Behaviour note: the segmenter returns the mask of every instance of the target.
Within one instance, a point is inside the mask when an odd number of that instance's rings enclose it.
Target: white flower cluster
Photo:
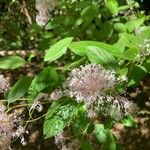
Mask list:
[[[138,57],[142,57],[149,56],[150,54],[150,39],[144,39],[144,42],[143,43],[139,45],[140,51],[140,55],[139,53]]]
[[[116,84],[120,82],[121,78],[117,78],[114,73],[105,69],[99,65],[93,64],[87,64],[89,65],[82,66],[78,69],[74,69],[70,74],[64,86],[65,90],[66,89],[66,95],[67,95],[74,98],[78,102],[84,102],[85,106],[86,106],[88,115],[90,118],[97,117],[98,114],[100,109],[103,110],[103,115],[112,117],[116,120],[120,120],[122,118],[126,115],[127,115],[127,109],[129,109],[131,105],[131,104],[126,98],[122,97],[117,97],[117,98],[110,96],[110,94],[115,88]]]
[[[13,138],[17,138],[20,137],[20,134],[21,136],[24,130],[23,127],[21,123],[21,119],[15,114],[17,113],[6,114],[5,111],[6,107],[2,104],[0,104],[0,149],[2,150],[8,148]]]
[[[102,103],[101,102],[99,106],[100,108],[100,112],[105,116],[109,116],[115,120],[117,121],[121,120],[121,119],[129,114],[129,110],[134,106],[134,104],[124,97],[120,96],[116,96],[118,97],[107,97],[107,99],[105,99]]]
[[[75,97],[78,102],[84,101],[85,102],[89,101],[90,102],[97,100],[97,96],[98,97],[107,91],[114,89],[116,83],[116,79],[114,75],[115,74],[110,71],[105,69],[99,65],[91,64],[87,64],[89,65],[82,66],[78,69],[73,69],[69,76],[66,83],[66,87],[68,88],[69,93],[68,93],[71,97]]]
[[[62,150],[79,150],[80,148],[79,144],[80,146],[78,139],[74,138],[71,134],[69,130],[66,130],[61,133],[55,136],[55,142],[59,149]]]
[[[0,74],[0,93],[2,93],[9,90],[10,86],[9,82],[8,81],[4,76],[5,75]]]
[[[51,15],[50,14],[51,10],[52,12],[53,10],[56,6],[57,4],[57,0],[36,0],[36,2],[35,6],[38,12],[38,14],[36,16],[36,21],[39,26],[44,26],[47,22],[49,19]]]

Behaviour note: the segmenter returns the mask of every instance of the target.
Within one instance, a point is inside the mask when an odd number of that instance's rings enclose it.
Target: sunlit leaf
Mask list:
[[[67,48],[70,44],[73,39],[71,36],[70,38],[66,38],[61,40],[56,43],[51,47],[50,48],[46,53],[45,58],[44,56],[44,61],[50,61],[50,62],[55,60],[62,56],[66,52]]]

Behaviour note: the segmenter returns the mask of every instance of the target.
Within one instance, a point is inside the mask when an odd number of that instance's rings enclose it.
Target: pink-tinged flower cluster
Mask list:
[[[57,0],[36,0],[36,4],[35,6],[38,12],[37,16],[36,17],[36,21],[39,26],[44,26],[46,24],[50,17],[50,12],[54,9],[57,4]]]
[[[23,134],[24,130],[24,129],[21,122],[21,118],[18,117],[16,113],[13,113],[9,114],[5,113],[5,111],[6,107],[2,104],[0,104],[0,149],[2,150],[8,148],[11,143],[12,139],[20,137]]]
[[[10,85],[8,80],[3,76],[5,75],[0,74],[0,93],[2,93],[8,91],[10,89]]]
[[[89,65],[82,66],[78,69],[73,69],[69,76],[66,83],[69,93],[68,93],[71,97],[75,97],[77,101],[82,101],[87,102],[87,101],[91,102],[96,100],[99,95],[104,95],[102,94],[110,90],[114,89],[116,82],[115,74],[110,71],[105,69],[99,65],[91,64],[87,64]]]
[[[107,99],[106,99],[99,105],[101,114],[103,114],[105,116],[109,116],[115,120],[118,121],[122,119],[124,117],[128,115],[130,114],[128,113],[132,113],[131,110],[133,108],[137,108],[137,106],[131,102],[126,98],[121,96],[118,96],[114,97],[107,97]]]
[[[88,115],[90,118],[97,117],[100,112],[102,109],[101,113],[105,116],[111,116],[109,117],[116,119],[114,120],[119,120],[123,118],[123,117],[127,115],[127,110],[131,108],[132,103],[127,100],[126,98],[118,96],[118,97],[111,96],[110,92],[111,93],[113,93],[116,86],[116,85],[122,81],[127,80],[119,77],[117,78],[114,73],[106,69],[99,65],[93,64],[87,64],[89,65],[81,66],[80,68],[72,70],[64,85],[64,87],[66,90],[66,95],[67,95],[74,98],[77,102],[84,102],[85,105],[87,110]]]

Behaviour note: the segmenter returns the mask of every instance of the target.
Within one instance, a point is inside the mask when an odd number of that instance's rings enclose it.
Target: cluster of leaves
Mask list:
[[[120,85],[117,90],[121,93],[124,92],[125,87],[136,86],[144,76],[150,73],[150,59],[148,55],[141,55],[141,45],[143,44],[145,39],[150,39],[150,28],[145,25],[149,17],[144,14],[143,12],[138,10],[139,4],[133,0],[125,1],[110,0],[100,1],[87,0],[71,2],[71,0],[61,0],[58,4],[58,11],[62,10],[63,6],[65,6],[65,13],[56,15],[54,13],[44,28],[40,28],[36,23],[27,26],[28,35],[24,30],[25,23],[22,18],[17,24],[16,16],[14,21],[6,18],[9,18],[10,12],[7,12],[7,7],[3,10],[1,19],[4,21],[0,26],[1,30],[0,35],[6,35],[0,40],[1,50],[5,44],[5,49],[15,48],[36,48],[46,50],[42,64],[44,66],[40,73],[33,77],[25,76],[15,83],[6,96],[8,103],[13,103],[23,97],[28,99],[28,103],[32,104],[39,94],[43,92],[50,93],[61,85],[65,79],[68,72],[82,64],[89,62],[102,65],[104,68],[116,71],[118,75],[122,75],[127,76],[128,80],[126,85]],[[102,125],[98,122],[93,122],[86,117],[84,105],[76,102],[72,99],[67,97],[64,97],[58,101],[52,103],[47,112],[43,127],[45,138],[48,138],[56,135],[61,132],[68,126],[72,126],[74,133],[81,141],[81,146],[83,150],[88,146],[90,150],[94,148],[84,139],[84,135],[93,133],[99,142],[108,149],[113,150],[117,149],[116,140],[110,129],[114,121],[109,118]],[[6,70],[19,68],[31,62],[26,61],[22,58],[18,56],[8,56],[0,58],[0,69]],[[136,125],[132,117],[130,116],[122,121],[124,125],[135,127]],[[6,23],[15,39],[9,36],[8,35],[8,30],[4,29],[4,25]],[[20,3],[17,1],[9,2],[9,6]],[[2,1],[0,3],[7,4],[6,2]],[[17,41],[22,44],[17,45]],[[11,42],[7,38],[11,38]],[[52,45],[52,47],[50,43],[56,43]],[[38,44],[36,40],[40,41]]]
[[[123,0],[119,1],[115,0],[85,0],[81,1],[63,0],[57,1],[58,4],[52,12],[50,12],[52,17],[49,20],[45,27],[39,27],[35,22],[36,11],[35,8],[35,1],[26,1],[25,5],[23,0],[13,0],[6,1],[2,0],[0,3],[3,8],[0,13],[1,13],[1,18],[0,16],[1,23],[0,27],[1,31],[0,33],[1,37],[0,44],[1,49],[47,49],[51,43],[55,43],[59,39],[69,36],[75,37],[76,39],[85,40],[108,41],[106,42],[112,43],[116,42],[119,38],[119,33],[124,32],[133,32],[135,28],[141,26],[149,18],[144,15],[143,11],[139,11],[139,6],[137,2],[133,0]]]

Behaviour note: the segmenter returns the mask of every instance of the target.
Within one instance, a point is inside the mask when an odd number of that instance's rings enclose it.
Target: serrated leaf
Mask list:
[[[45,138],[48,138],[54,136],[63,131],[63,130],[66,126],[70,125],[71,122],[77,114],[79,109],[79,104],[78,104],[74,102],[67,102],[63,103],[65,102],[59,103],[61,102],[55,102],[49,109],[46,115],[44,123],[44,130],[43,128],[44,132]]]
[[[26,76],[22,78],[17,82],[16,83],[11,89],[9,92],[8,97],[8,102],[11,103],[17,100],[25,95],[28,90],[29,87],[32,81],[32,79],[33,78],[29,77]]]
[[[89,46],[91,47],[88,47],[87,55],[89,59],[92,63],[100,64],[106,68],[112,70],[118,70],[119,68],[119,66],[116,60],[111,54],[104,50],[104,49],[93,46]]]
[[[59,118],[55,117],[54,118],[48,119],[44,121],[44,138],[47,139],[48,138],[56,135],[63,131],[63,130],[65,126],[65,125],[64,121]]]
[[[73,39],[72,37],[68,37],[70,38],[66,38],[61,40],[56,43],[51,47],[49,49],[46,53],[45,58],[44,56],[44,61],[50,61],[50,62],[55,60],[61,57],[66,51],[68,46],[69,46]]]
[[[26,62],[24,59],[18,56],[3,56],[5,57],[1,57],[0,60],[0,69],[15,69],[24,65]]]

